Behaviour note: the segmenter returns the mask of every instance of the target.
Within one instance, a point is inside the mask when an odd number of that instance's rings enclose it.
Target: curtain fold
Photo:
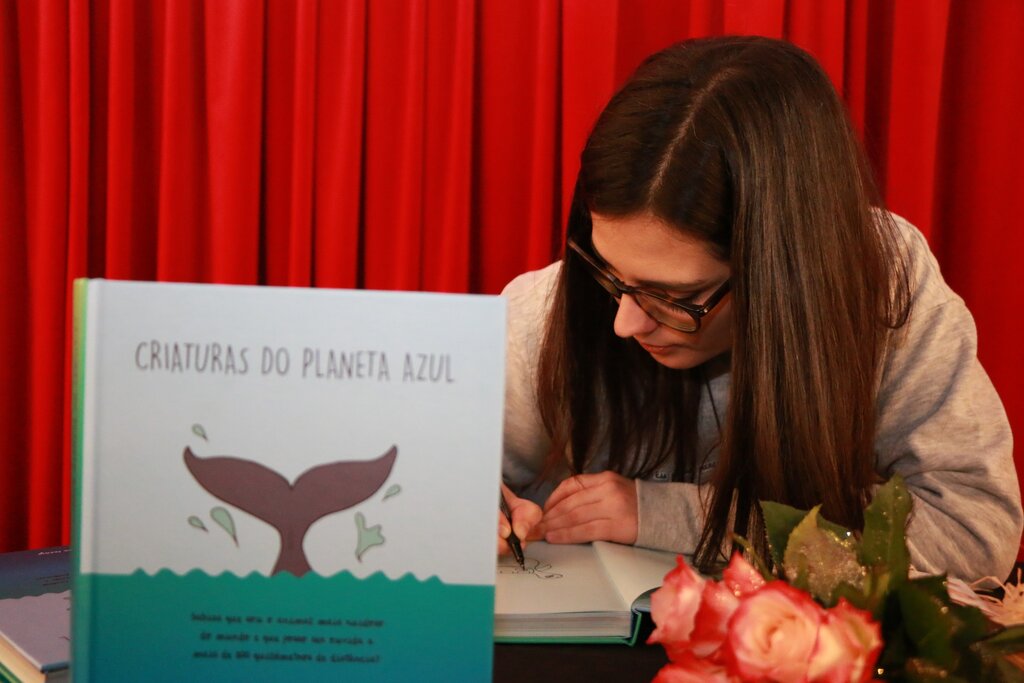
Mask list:
[[[460,0],[456,2],[430,4],[427,11],[426,54],[427,73],[424,88],[427,106],[423,123],[425,144],[423,238],[419,256],[422,273],[419,287],[430,291],[465,292],[471,288],[471,237],[473,178],[472,163],[475,83],[476,73],[475,63],[477,10],[473,0]]]
[[[937,0],[917,8],[895,2],[892,8],[892,44],[888,90],[883,96],[888,102],[886,127],[888,143],[884,153],[875,163],[886,171],[881,189],[890,207],[902,215],[913,216],[928,238],[934,231],[932,205],[935,189],[936,155],[939,145],[939,123],[943,68],[946,62],[946,54],[950,1]]]
[[[549,187],[556,187],[556,159],[552,130],[537,129],[538,125],[553,129],[557,126],[557,99],[550,93],[557,75],[557,63],[550,64],[546,74],[538,74],[538,64],[544,55],[559,55],[559,3],[532,0],[528,2],[478,2],[480,22],[477,110],[476,164],[473,171],[477,185],[475,218],[476,240],[471,256],[476,272],[471,284],[475,290],[496,292],[527,263],[543,264],[553,252],[551,232],[555,206],[541,204]],[[531,254],[531,249],[546,251],[545,255]]]
[[[29,307],[26,187],[26,176],[24,167],[25,143],[21,122],[23,117],[20,70],[18,16],[15,5],[0,3],[0,103],[0,179],[0,287],[6,295],[0,296],[0,356],[8,360],[0,363],[0,433],[5,435],[0,456],[0,478],[9,494],[0,496],[0,548],[22,548],[27,542],[27,475],[31,454],[28,441],[28,374],[25,369],[28,362],[29,337],[26,329]],[[58,504],[54,496],[50,504]]]
[[[159,51],[152,95],[156,101],[158,128],[155,132],[157,185],[156,190],[157,227],[155,248],[156,264],[156,279],[164,281],[201,281],[208,270],[209,250],[206,238],[210,201],[209,165],[205,108],[205,41],[192,39],[204,35],[204,17],[195,4],[170,2],[160,8],[162,15],[155,21],[163,26],[162,40],[158,40]]]
[[[264,119],[263,113],[266,10],[260,3],[245,4],[217,2],[203,4],[202,29],[194,38],[203,52],[202,108],[196,116],[204,121],[202,142],[205,146],[207,214],[198,218],[204,240],[202,259],[205,269],[203,280],[221,283],[252,283],[260,281],[261,217],[261,190]],[[190,169],[183,168],[178,170],[187,180]]]
[[[315,208],[314,238],[317,246],[314,252],[314,278],[317,286],[353,288],[359,284],[359,256],[361,245],[362,170],[364,149],[363,132],[365,117],[365,73],[368,13],[365,0],[325,3],[319,7],[317,74],[315,174],[314,196]]]
[[[628,12],[620,15],[620,3],[614,0],[592,3],[587,0],[566,0],[563,5],[562,30],[562,73],[560,169],[562,201],[558,216],[559,238],[563,232],[579,165],[579,156],[588,133],[617,84],[624,79],[617,64],[630,61],[638,62],[644,55],[621,57],[620,41],[631,41],[656,26],[669,26],[672,21],[656,22],[651,18],[663,15],[652,13],[633,14]],[[660,46],[672,44],[672,32],[658,31],[648,35]],[[598,44],[603,49],[594,49]],[[635,6],[647,8],[645,4]]]
[[[13,325],[24,337],[24,356],[11,362],[24,362],[24,390],[19,399],[26,402],[28,431],[25,437],[26,451],[13,456],[24,459],[23,508],[17,516],[25,526],[21,536],[32,541],[55,536],[62,531],[62,505],[57,493],[62,483],[64,356],[68,253],[69,100],[68,95],[69,34],[66,4],[50,3],[28,10],[19,4],[16,20],[21,119],[12,134],[21,136],[20,170],[23,175],[23,196],[12,198],[15,203],[23,202],[23,224],[32,227],[24,232],[24,253],[15,255],[24,259],[28,300],[23,319]]]
[[[364,279],[362,284],[371,289],[417,289],[420,281],[425,169],[426,47],[425,29],[427,6],[426,0],[383,0],[369,3],[369,37],[367,71],[365,186],[365,226],[381,226],[364,232],[365,248],[363,255]]]
[[[1024,204],[1023,88],[1024,4],[1010,0],[747,0],[290,0],[16,1],[0,3],[0,288],[0,432],[0,551],[68,542],[70,511],[71,281],[77,277],[496,293],[515,274],[545,265],[557,256],[582,144],[604,103],[646,54],[684,38],[729,32],[788,38],[817,56],[848,104],[889,206],[918,225],[930,240],[947,279],[973,311],[979,330],[981,359],[999,390],[1018,435],[1024,433],[1024,379],[1017,341],[1024,332],[1024,286],[1015,274],[1024,236],[1016,226]]]

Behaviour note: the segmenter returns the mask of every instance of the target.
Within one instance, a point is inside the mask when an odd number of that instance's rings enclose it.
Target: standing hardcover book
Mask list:
[[[76,368],[72,641],[72,675],[76,681],[158,681],[407,680],[489,680],[492,672],[496,526],[504,395],[504,300],[488,296],[122,282],[83,279],[75,285]]]
[[[70,592],[69,588],[70,552],[68,547],[62,546],[0,554],[0,679],[28,683],[55,683],[68,680]]]
[[[676,554],[607,542],[577,545],[556,545],[536,541],[525,548],[525,570],[507,557],[499,562],[496,591],[495,638],[501,642],[636,643],[645,623],[649,626],[649,593],[662,584],[664,577],[676,564]]]

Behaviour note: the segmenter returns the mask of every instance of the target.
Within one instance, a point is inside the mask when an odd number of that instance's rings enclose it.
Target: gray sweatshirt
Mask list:
[[[898,472],[905,480],[914,501],[907,536],[913,568],[929,574],[945,572],[969,581],[985,575],[1005,579],[1016,558],[1024,522],[1008,421],[1000,399],[976,356],[976,327],[963,301],[947,286],[921,232],[901,218],[895,217],[907,245],[913,294],[910,318],[886,351],[877,399],[876,469],[884,479]],[[516,277],[502,292],[508,300],[508,322],[504,472],[505,480],[522,494],[541,504],[569,470],[539,484],[530,485],[543,466],[550,442],[539,417],[536,401],[535,374],[551,295],[561,262]],[[698,422],[698,453],[711,452],[693,482],[672,482],[672,469],[656,471],[650,480],[637,480],[639,529],[636,545],[691,554],[702,531],[719,436],[714,410],[724,417],[730,385],[729,367],[709,368],[711,399],[702,396]],[[600,457],[587,470],[595,472],[605,469]]]

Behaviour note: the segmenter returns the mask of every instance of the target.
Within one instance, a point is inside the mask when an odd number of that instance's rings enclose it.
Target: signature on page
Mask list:
[[[535,558],[525,557],[525,568],[521,568],[511,556],[505,558],[499,558],[497,570],[498,574],[527,575],[531,575],[541,579],[559,579],[563,577],[563,574],[553,571],[551,563],[543,562]]]

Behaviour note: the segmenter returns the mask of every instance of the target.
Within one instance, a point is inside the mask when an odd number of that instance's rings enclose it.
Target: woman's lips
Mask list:
[[[669,345],[663,346],[646,344],[638,341],[641,347],[649,353],[653,355],[663,355],[671,352],[675,349],[675,345]]]

